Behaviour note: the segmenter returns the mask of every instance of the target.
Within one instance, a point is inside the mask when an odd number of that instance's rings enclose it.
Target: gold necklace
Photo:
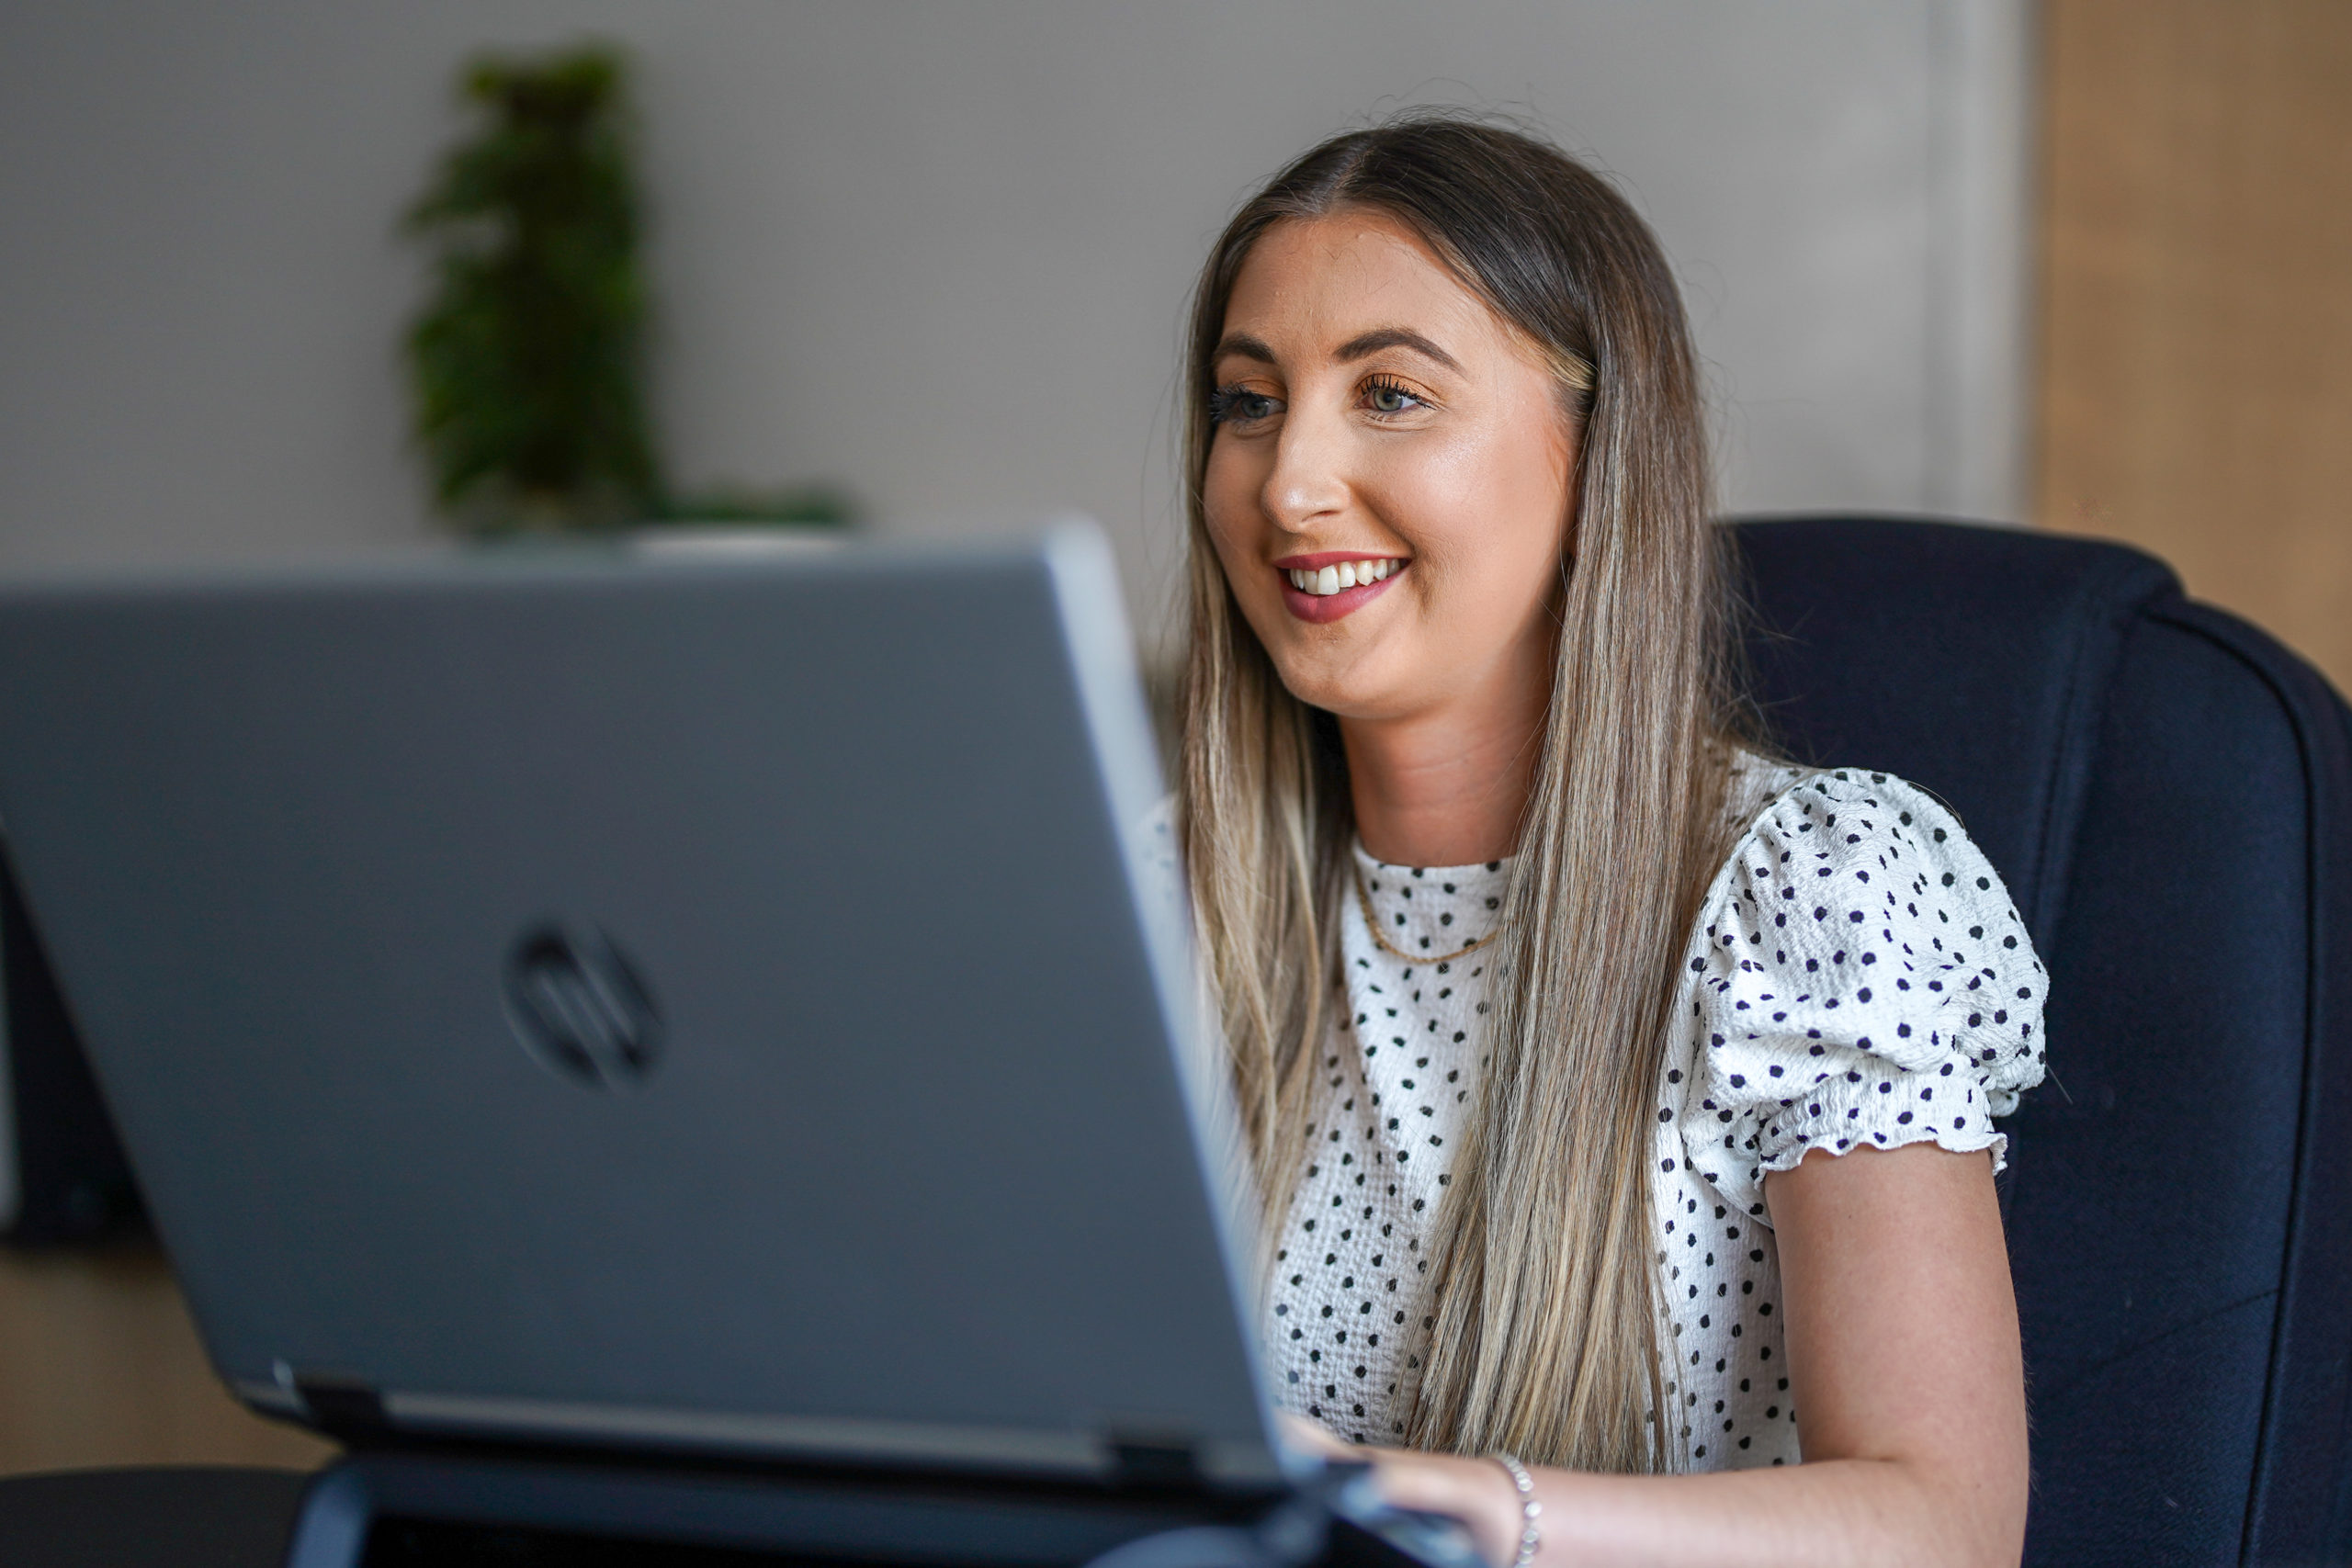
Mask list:
[[[1381,934],[1378,919],[1372,905],[1360,865],[1351,869],[1360,908],[1368,931],[1375,944],[1389,954],[1411,964],[1448,964],[1464,957],[1489,944],[1500,934],[1503,928],[1499,923],[1496,929],[1455,952],[1443,954],[1413,954],[1394,946]]]

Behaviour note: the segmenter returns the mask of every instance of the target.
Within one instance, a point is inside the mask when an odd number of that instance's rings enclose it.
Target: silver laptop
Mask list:
[[[1196,1058],[1182,908],[1146,826],[1160,787],[1109,553],[1091,530],[1063,526],[1026,544],[696,561],[533,554],[275,576],[21,582],[0,590],[0,816],[31,907],[215,1363],[254,1406],[334,1427],[377,1423],[390,1432],[1080,1477],[1176,1462],[1216,1487],[1275,1489],[1307,1462],[1282,1453],[1263,1396],[1236,1201],[1217,1168],[1216,1075]]]

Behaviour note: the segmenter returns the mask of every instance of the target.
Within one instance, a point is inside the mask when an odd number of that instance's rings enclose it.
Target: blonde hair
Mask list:
[[[1451,116],[1422,116],[1336,137],[1299,158],[1239,210],[1209,254],[1193,299],[1186,386],[1190,605],[1178,821],[1203,947],[1213,977],[1270,1234],[1279,1230],[1300,1175],[1312,1060],[1341,995],[1336,937],[1353,821],[1337,720],[1293,697],[1238,609],[1206,535],[1202,488],[1212,441],[1213,355],[1236,276],[1253,243],[1272,225],[1353,207],[1379,209],[1413,228],[1553,369],[1578,439],[1573,546],[1564,561],[1555,683],[1498,930],[1486,1083],[1436,1223],[1429,1337],[1405,1428],[1413,1446],[1616,1472],[1662,1469],[1667,1452],[1657,1264],[1651,1230],[1653,1110],[1681,944],[1728,844],[1723,803],[1732,713],[1726,582],[1711,524],[1697,364],[1676,287],[1657,242],[1624,200],[1580,164],[1526,134]]]

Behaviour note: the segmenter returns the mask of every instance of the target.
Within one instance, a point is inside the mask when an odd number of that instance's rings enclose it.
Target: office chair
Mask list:
[[[79,1044],[5,852],[0,846],[0,1241],[27,1247],[102,1241],[137,1229],[144,1215],[123,1149]]]
[[[2170,569],[2131,547],[2018,530],[1859,517],[1792,517],[1733,525],[1754,618],[1747,640],[1759,706],[1776,741],[1804,761],[1893,771],[1948,802],[2007,882],[2049,971],[2048,1077],[2005,1125],[2012,1143],[2002,1190],[2029,1378],[2035,1472],[2025,1561],[2030,1564],[2340,1562],[2352,1559],[2352,712],[2310,667],[2245,622],[2185,598]]]

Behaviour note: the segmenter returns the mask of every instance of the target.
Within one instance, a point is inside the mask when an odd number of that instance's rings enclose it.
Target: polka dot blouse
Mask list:
[[[1992,1122],[2041,1077],[2043,973],[2001,882],[1948,811],[1899,778],[1853,771],[1803,772],[1746,761],[1735,779],[1735,809],[1747,827],[1709,891],[1684,959],[1677,1025],[1656,1091],[1654,1235],[1664,1290],[1667,1394],[1678,1416],[1668,1456],[1690,1471],[1792,1463],[1800,1457],[1785,1361],[1777,1256],[1761,1181],[1810,1153],[1930,1142],[1958,1151],[2006,1149]],[[1310,1107],[1306,1170],[1280,1239],[1266,1305],[1265,1337],[1276,1399],[1355,1441],[1397,1442],[1431,1320],[1428,1245],[1464,1120],[1479,1104],[1491,950],[1461,951],[1495,930],[1510,863],[1417,869],[1382,863],[1357,848],[1362,896],[1342,906],[1341,950],[1348,1005],[1327,1038]]]

